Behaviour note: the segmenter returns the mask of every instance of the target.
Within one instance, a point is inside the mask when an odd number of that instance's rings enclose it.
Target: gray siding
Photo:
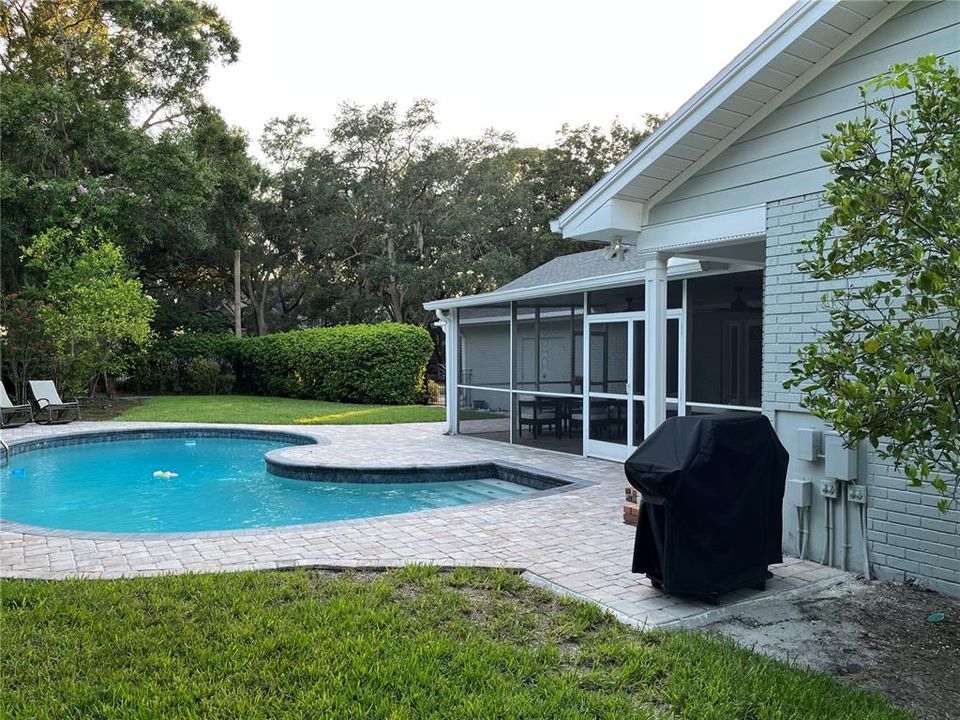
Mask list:
[[[767,266],[765,272],[764,311],[763,410],[771,419],[789,452],[795,452],[796,432],[801,426],[823,428],[823,423],[802,411],[799,391],[783,389],[783,381],[790,377],[789,367],[801,345],[813,340],[817,331],[826,327],[828,316],[819,306],[818,299],[831,285],[810,280],[796,270],[800,240],[810,236],[827,212],[816,193],[768,203]],[[943,516],[935,506],[939,497],[933,489],[908,487],[905,478],[865,446],[860,452],[859,467],[867,486],[868,541],[872,568],[879,578],[901,580],[912,578],[929,587],[956,595],[960,594],[960,512],[954,510]],[[824,547],[825,511],[821,497],[814,496],[810,558],[821,560]],[[862,565],[862,546],[857,514],[851,507],[847,518],[851,545],[848,568],[858,571]],[[823,462],[809,463],[792,459],[787,477],[807,477],[816,481],[823,477]],[[798,551],[797,523],[794,508],[784,508],[785,546],[790,552]]]
[[[783,106],[779,108],[652,210],[650,221],[656,223],[761,203],[774,199],[819,191],[828,178],[827,168],[818,155],[825,134],[833,131],[837,123],[856,114],[859,107],[859,85],[894,63],[912,61],[921,55],[934,53],[945,57],[953,64],[960,64],[960,2],[946,1],[935,3],[912,3],[819,76]]]

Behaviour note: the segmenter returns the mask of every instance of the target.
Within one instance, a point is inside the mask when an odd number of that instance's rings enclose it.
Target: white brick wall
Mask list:
[[[814,233],[819,223],[828,213],[818,194],[785,199],[767,204],[767,253],[764,294],[763,411],[777,424],[779,415],[796,417],[801,411],[799,391],[783,389],[783,382],[790,376],[789,368],[801,345],[810,342],[829,319],[818,303],[821,294],[832,288],[832,283],[814,281],[797,270],[800,242]],[[960,512],[954,510],[944,515],[935,507],[939,497],[934,490],[907,487],[905,478],[868,448],[860,454],[868,491],[868,540],[872,570],[880,578],[901,580],[912,579],[940,591],[960,596]],[[792,462],[790,473],[816,478],[816,468],[812,464]],[[795,519],[791,511],[784,514],[787,545],[796,536]],[[814,504],[814,542],[818,532],[823,532],[822,518],[817,515],[817,499]],[[859,530],[853,524],[850,539],[857,545]],[[793,442],[777,427],[789,451]],[[849,567],[859,569],[859,559],[854,559]],[[815,427],[819,423],[811,417],[809,424]],[[859,558],[859,550],[854,546],[852,554]],[[856,514],[848,518],[856,523]]]

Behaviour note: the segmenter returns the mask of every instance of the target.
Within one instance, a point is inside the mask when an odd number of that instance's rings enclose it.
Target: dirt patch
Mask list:
[[[812,597],[757,609],[710,626],[712,630],[722,633],[755,650],[797,664],[828,672],[851,685],[883,694],[895,704],[923,718],[948,720],[960,715],[960,601],[911,585],[888,583],[869,584],[852,582]],[[928,615],[943,612],[946,618],[940,623],[927,622]]]
[[[141,403],[143,399],[142,397],[119,397],[112,399],[102,396],[81,399],[80,411],[83,421],[100,421],[113,419]]]

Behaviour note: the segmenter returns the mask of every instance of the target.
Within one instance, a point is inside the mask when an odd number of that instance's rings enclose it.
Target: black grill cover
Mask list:
[[[696,417],[675,417],[667,419],[624,464],[628,482],[642,494],[633,559],[633,573],[644,573],[671,594],[713,597],[740,587],[761,585],[768,576],[767,565],[781,562],[782,507],[788,456],[766,416],[733,413]]]

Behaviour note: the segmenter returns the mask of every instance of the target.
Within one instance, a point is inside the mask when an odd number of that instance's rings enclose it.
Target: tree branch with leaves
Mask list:
[[[830,326],[800,352],[785,386],[803,391],[802,405],[842,434],[849,447],[865,440],[915,486],[932,485],[942,496],[938,502],[941,512],[957,504],[960,469],[960,140],[960,79],[957,69],[942,59],[927,55],[913,63],[896,65],[861,88],[863,117],[839,124],[821,152],[835,177],[826,186],[824,197],[831,210],[814,237],[800,246],[807,257],[798,268],[831,288],[821,299],[830,314]]]

